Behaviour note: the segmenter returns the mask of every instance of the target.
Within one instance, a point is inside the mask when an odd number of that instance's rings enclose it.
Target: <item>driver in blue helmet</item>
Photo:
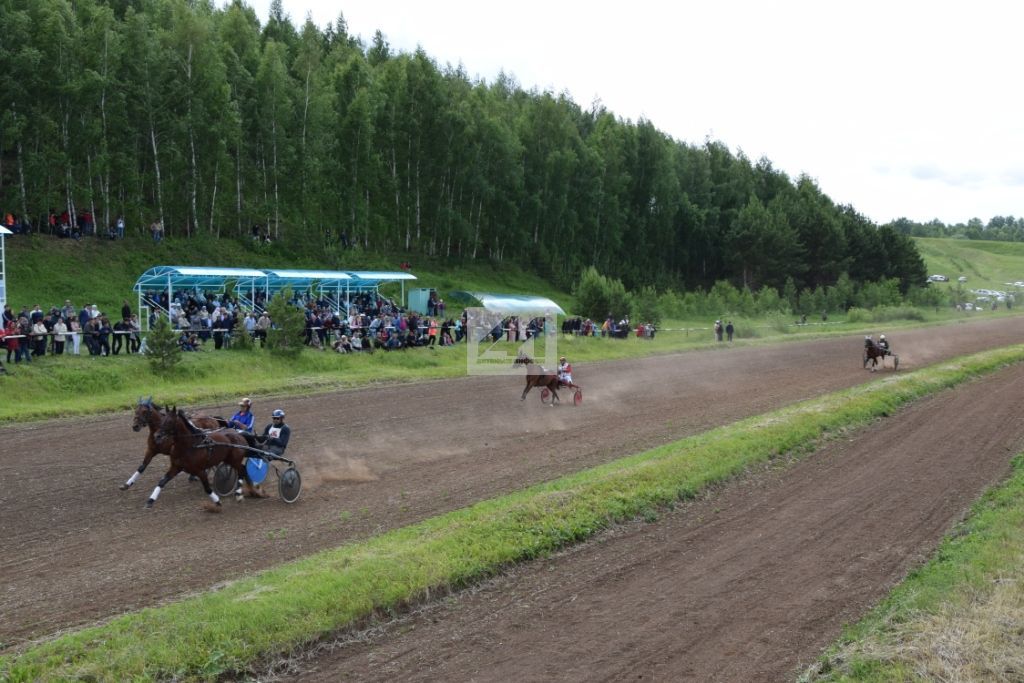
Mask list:
[[[276,455],[283,456],[288,444],[290,437],[290,427],[284,422],[285,412],[279,408],[273,411],[271,415],[273,421],[264,428],[262,435],[259,439],[263,449]]]

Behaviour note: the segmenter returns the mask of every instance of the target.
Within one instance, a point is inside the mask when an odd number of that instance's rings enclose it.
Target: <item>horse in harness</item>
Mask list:
[[[885,366],[885,357],[890,355],[893,359],[894,369],[898,369],[899,361],[899,356],[893,353],[888,347],[878,344],[869,337],[865,339],[865,346],[863,358],[863,367],[867,369],[868,361],[872,363],[871,372],[876,372],[879,359],[881,359],[883,369]]]
[[[163,409],[150,398],[140,398],[135,408],[132,426],[133,431],[140,432],[144,427],[148,427],[149,433],[143,461],[130,478],[120,486],[120,490],[126,490],[131,487],[145,470],[156,455],[161,454],[170,455],[172,443],[164,439],[158,439],[158,432],[165,413]],[[227,426],[227,421],[223,418],[198,415],[192,415],[191,419],[193,424],[200,428],[211,430]]]
[[[198,477],[205,491],[215,506],[212,511],[220,511],[220,498],[211,488],[207,471],[222,463],[227,463],[238,475],[238,483],[235,493],[236,500],[242,500],[242,481],[252,488],[252,484],[244,464],[250,442],[244,435],[230,428],[221,428],[210,431],[201,429],[191,422],[181,409],[172,408],[163,416],[156,440],[170,443],[170,466],[167,472],[160,480],[145,505],[152,509],[162,489],[181,471]]]

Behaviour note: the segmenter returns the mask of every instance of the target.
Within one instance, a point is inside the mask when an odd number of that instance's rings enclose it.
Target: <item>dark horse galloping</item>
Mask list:
[[[524,401],[527,394],[533,387],[542,388],[546,388],[551,392],[552,398],[551,406],[553,407],[559,400],[557,390],[559,386],[559,379],[557,373],[548,371],[541,366],[534,363],[532,359],[527,356],[518,356],[514,362],[514,365],[525,365],[527,370],[526,381],[526,385],[520,399]]]
[[[126,490],[131,487],[145,470],[156,455],[161,454],[170,455],[172,443],[168,440],[157,440],[157,433],[165,414],[162,408],[152,400],[152,396],[146,399],[140,398],[135,408],[132,426],[133,431],[140,432],[144,426],[150,429],[143,461],[136,471],[125,483],[120,486],[120,490]],[[205,429],[214,429],[227,426],[227,422],[222,418],[202,416],[192,416],[191,421],[198,427]]]
[[[243,480],[251,489],[252,484],[244,466],[244,461],[247,454],[247,439],[235,430],[227,428],[206,431],[195,426],[180,409],[171,408],[163,418],[156,440],[170,442],[170,468],[160,480],[146,503],[146,507],[152,508],[163,487],[182,470],[199,478],[205,491],[216,506],[215,510],[220,511],[220,498],[211,488],[206,471],[224,462],[231,466],[238,474],[238,486],[235,492],[236,500],[242,500],[242,484]]]

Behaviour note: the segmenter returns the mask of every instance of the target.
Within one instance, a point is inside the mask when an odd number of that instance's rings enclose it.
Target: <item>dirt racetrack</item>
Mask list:
[[[203,514],[201,489],[180,477],[169,485],[152,511],[142,507],[167,461],[158,458],[131,491],[117,489],[140,462],[145,437],[130,431],[130,414],[0,428],[0,577],[0,651],[66,629],[180,596],[345,541],[360,538],[796,401],[874,378],[861,369],[859,336],[768,346],[724,348],[577,367],[576,379],[587,391],[583,407],[544,408],[534,393],[520,403],[521,378],[468,378],[256,402],[257,421],[262,424],[273,406],[285,407],[294,436],[288,454],[299,461],[305,485],[300,502],[288,507],[277,498],[226,504],[222,515]],[[857,595],[885,589],[934,542],[977,493],[1007,472],[1008,449],[1019,445],[1024,428],[1011,412],[1020,399],[1012,390],[1021,373],[1013,369],[954,393],[969,417],[959,421],[944,412],[925,414],[915,434],[946,433],[937,443],[971,453],[971,462],[960,468],[931,467],[928,450],[890,435],[876,450],[898,442],[900,457],[850,474],[859,491],[889,491],[886,516],[870,523],[844,509],[829,519],[826,535],[848,532],[866,542],[862,561],[815,594],[796,594],[785,610],[761,611],[759,598],[769,587],[758,583],[784,571],[777,558],[765,572],[742,572],[750,538],[772,539],[780,557],[793,556],[817,532],[790,533],[807,510],[772,515],[777,498],[761,499],[760,510],[715,516],[714,524],[698,524],[699,515],[671,515],[664,524],[631,528],[552,561],[608,550],[609,556],[595,558],[591,575],[619,561],[622,570],[600,577],[606,600],[635,572],[647,574],[646,594],[627,615],[610,608],[602,615],[613,625],[641,618],[692,562],[684,546],[643,554],[615,544],[623,538],[656,546],[661,535],[703,538],[714,564],[704,578],[722,580],[719,590],[693,598],[704,611],[722,613],[721,634],[736,649],[764,647],[763,657],[774,657],[774,619],[839,595],[841,610],[859,608]],[[911,369],[953,356],[1020,342],[1024,337],[1024,317],[899,333],[894,341],[904,369]],[[695,663],[679,669],[680,655],[646,650],[659,640],[635,628],[618,646],[620,668],[604,668],[613,679],[639,669],[660,678],[702,671]],[[823,487],[846,460],[826,456],[809,461],[775,481],[773,474],[744,490],[756,500],[758,491],[793,480],[794,497],[812,491],[821,507],[852,494]],[[592,648],[546,673],[538,656],[524,678],[546,678],[560,670],[568,678],[592,678],[576,667],[606,661],[614,652],[594,630],[583,630],[579,642]],[[904,528],[889,548],[891,562],[867,562],[882,552],[869,539],[916,509],[936,490],[944,505]],[[694,609],[681,604],[676,614],[655,616],[646,625],[652,630],[684,632]],[[549,628],[567,633],[587,615],[551,612]],[[836,560],[826,555],[799,558],[800,571],[811,574]],[[746,603],[721,569],[736,561],[736,582],[750,589]],[[513,625],[507,635],[524,642],[531,628]],[[745,529],[731,549],[722,545],[730,529]],[[489,661],[476,675],[482,680],[501,667]],[[446,678],[442,670],[422,669],[421,678]],[[942,397],[913,408],[916,412],[943,405]],[[799,627],[816,636],[823,630],[813,623]],[[817,484],[801,484],[800,476],[813,477],[817,466]],[[719,668],[731,655],[724,649],[716,655]],[[230,413],[230,406],[212,406],[210,412]],[[742,488],[733,506],[745,506]],[[450,651],[452,663],[468,661]]]

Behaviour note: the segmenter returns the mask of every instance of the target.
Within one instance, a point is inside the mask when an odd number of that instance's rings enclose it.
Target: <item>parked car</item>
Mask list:
[[[958,278],[958,282],[964,283],[967,282],[967,277],[965,276],[959,276]]]
[[[950,279],[946,276],[940,274],[930,275],[929,279],[930,281],[941,282],[946,282]]]
[[[964,309],[967,311],[971,311],[974,309],[974,305],[972,303],[968,302],[964,304]]]

